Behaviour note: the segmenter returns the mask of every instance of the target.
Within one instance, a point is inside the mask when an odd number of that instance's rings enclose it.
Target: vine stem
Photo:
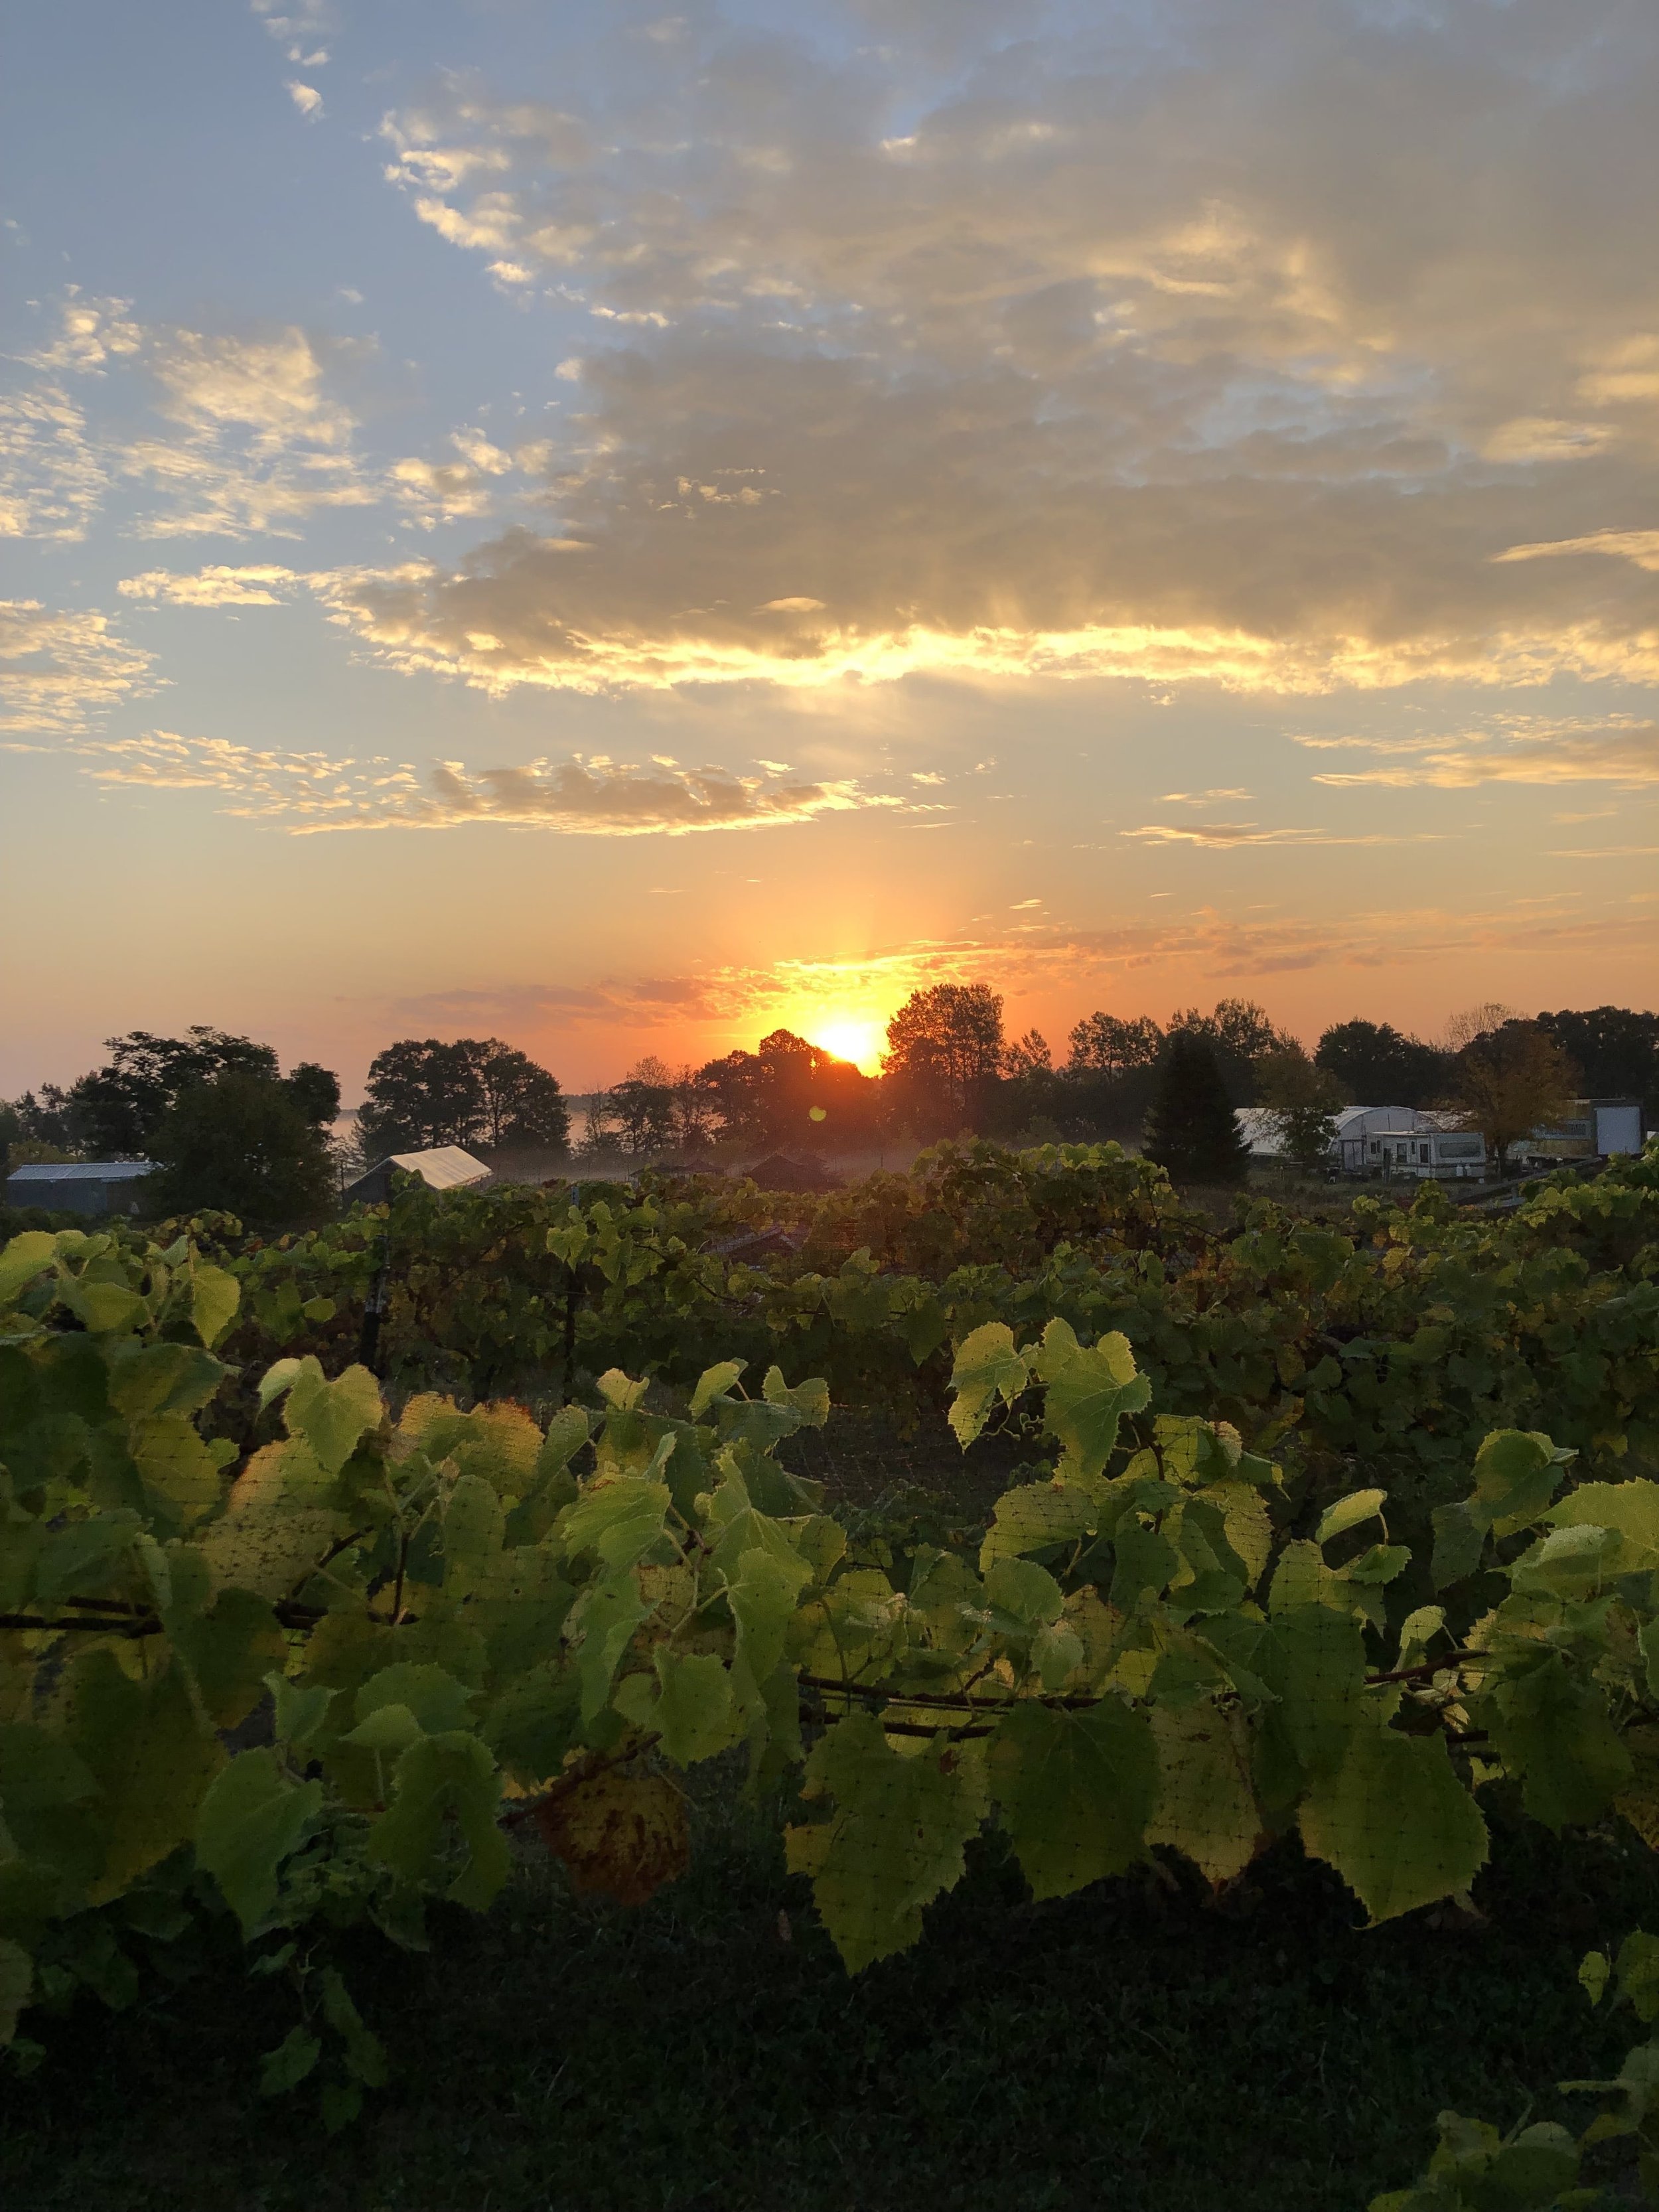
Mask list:
[[[661,1741],[659,1734],[653,1732],[632,1745],[610,1754],[589,1753],[555,1780],[538,1797],[516,1804],[511,1811],[498,1817],[498,1826],[513,1829],[536,1817],[545,1807],[556,1802],[586,1783],[643,1754]]]

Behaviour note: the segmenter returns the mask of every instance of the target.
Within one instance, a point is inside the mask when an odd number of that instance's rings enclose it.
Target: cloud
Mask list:
[[[1551,851],[1549,856],[1553,857],[1599,860],[1613,858],[1659,856],[1659,845],[1632,845],[1627,844],[1588,848],[1557,848]]]
[[[1607,782],[1633,791],[1659,784],[1659,724],[1628,716],[1611,716],[1597,722],[1572,720],[1553,723],[1512,717],[1508,727],[1470,731],[1452,738],[1419,737],[1405,742],[1385,739],[1298,738],[1297,743],[1315,748],[1364,747],[1396,757],[1385,766],[1346,771],[1321,771],[1312,781],[1330,787],[1468,788],[1492,782],[1547,787],[1579,782]]]
[[[34,600],[0,600],[0,730],[73,734],[87,730],[99,715],[120,702],[155,688],[148,677],[154,656],[121,639],[101,613],[48,610]]]
[[[80,540],[100,504],[111,477],[107,465],[89,438],[85,414],[60,385],[46,381],[31,389],[0,398],[0,537]]]
[[[78,286],[69,285],[59,304],[56,332],[46,345],[21,356],[30,364],[46,369],[101,374],[112,362],[127,360],[141,352],[144,337],[140,326],[130,319],[131,301],[83,295]]]
[[[435,764],[422,775],[409,763],[248,745],[157,729],[137,736],[82,743],[75,750],[89,777],[106,785],[219,791],[233,802],[220,811],[302,835],[344,830],[450,830],[483,823],[559,833],[632,836],[787,826],[833,813],[873,808],[908,810],[908,802],[848,780],[816,781],[776,775],[747,775],[718,765],[687,769],[663,761],[644,769],[599,757],[477,770],[453,762]]]
[[[398,1001],[399,1017],[464,1028],[481,1021],[508,1028],[708,1024],[764,1030],[781,1021],[799,1030],[852,1004],[888,1010],[932,983],[984,981],[1004,992],[1077,988],[1154,969],[1180,969],[1210,981],[1239,983],[1322,969],[1370,971],[1444,960],[1449,945],[1470,952],[1602,955],[1644,948],[1651,939],[1651,920],[1639,914],[1582,920],[1566,902],[1542,900],[1528,912],[1397,908],[1303,920],[1234,921],[1207,910],[1176,922],[1130,923],[1082,933],[1039,926],[1000,935],[911,941],[873,949],[864,957],[832,961],[782,960],[769,965],[717,964],[693,973],[655,978],[602,977],[583,983],[513,983],[454,988]]]
[[[73,287],[59,303],[54,333],[21,361],[40,379],[0,404],[0,533],[78,537],[110,486],[125,476],[153,498],[129,524],[130,534],[150,538],[192,534],[293,536],[318,509],[374,503],[387,493],[355,450],[356,418],[336,389],[342,374],[359,370],[374,349],[356,341],[320,338],[295,325],[252,332],[213,332],[141,325],[130,316],[131,301],[82,297]],[[106,380],[112,368],[144,380],[162,427],[134,428],[116,403],[112,422],[96,436],[64,382],[69,374]]]
[[[198,607],[273,605],[281,603],[274,586],[288,589],[304,581],[295,571],[279,565],[266,564],[236,568],[211,565],[191,575],[156,569],[119,580],[117,589],[122,596],[153,603]]]
[[[1346,836],[1316,828],[1263,829],[1255,823],[1215,823],[1192,825],[1150,824],[1120,831],[1120,836],[1154,844],[1188,843],[1202,847],[1221,848],[1267,846],[1375,846],[1437,841],[1428,832],[1408,836],[1371,835]]]
[[[1645,571],[1659,572],[1659,530],[1614,530],[1609,529],[1569,539],[1519,544],[1510,547],[1493,557],[1502,563],[1577,555],[1596,554],[1626,559]]]
[[[252,14],[263,23],[269,35],[284,45],[302,47],[331,33],[337,24],[336,12],[327,0],[294,0],[294,4],[283,5],[283,0],[248,0]],[[307,55],[307,63],[319,65],[327,63],[326,52]],[[289,58],[298,60],[302,57],[298,51],[290,52]]]
[[[315,88],[299,81],[288,81],[286,88],[295,106],[303,117],[310,118],[319,116],[324,112],[323,96]]]
[[[1498,686],[1577,676],[1659,678],[1659,635],[1638,574],[1612,583],[1579,564],[1499,557],[1524,544],[1600,546],[1607,517],[1659,495],[1659,454],[1647,386],[1659,381],[1659,283],[1640,214],[1659,184],[1650,124],[1659,41],[1613,0],[1443,10],[1306,7],[1240,12],[1178,0],[1069,33],[1059,11],[915,7],[878,52],[752,30],[699,10],[664,45],[617,28],[614,66],[573,70],[556,106],[463,76],[386,119],[389,174],[417,218],[463,251],[543,278],[594,322],[557,372],[578,386],[544,493],[554,526],[493,536],[458,566],[353,608],[362,633],[398,665],[446,669],[490,691],[761,678],[791,686],[914,673],[1114,675],[1305,692],[1453,679]]]

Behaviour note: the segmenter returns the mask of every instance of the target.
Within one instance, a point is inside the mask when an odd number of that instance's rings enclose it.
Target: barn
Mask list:
[[[95,1162],[33,1163],[13,1170],[6,1179],[6,1201],[9,1206],[96,1215],[135,1214],[143,1210],[145,1185],[155,1170],[154,1164],[143,1159]]]

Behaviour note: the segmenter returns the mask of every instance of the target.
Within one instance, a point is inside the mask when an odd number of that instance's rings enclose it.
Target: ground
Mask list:
[[[35,2212],[374,2212],[377,2208],[468,2208],[468,2212],[869,2212],[922,2202],[933,2212],[1344,2212],[1421,2170],[1442,2106],[1513,2123],[1527,2106],[1583,2124],[1594,2103],[1555,2094],[1555,2081],[1613,2070],[1631,2026],[1590,2009],[1574,1980],[1581,1953],[1653,1915],[1647,1854],[1615,1838],[1561,1845],[1503,1822],[1481,1895],[1491,1921],[1470,1930],[1428,1913],[1369,1933],[1339,1883],[1286,1846],[1219,1908],[1181,1872],[1145,1873],[1039,1907],[994,1842],[979,1848],[963,1887],[933,1910],[921,1947],[849,1981],[813,1918],[803,1885],[784,1874],[770,1823],[740,1803],[730,1777],[700,1771],[694,1870],[640,1911],[576,1903],[535,1844],[491,1915],[445,1917],[428,1954],[407,1956],[366,1938],[348,1956],[349,1983],[392,2051],[394,2081],[355,2130],[325,2139],[304,2094],[263,2103],[253,2091],[258,2061],[292,2020],[280,1988],[210,1973],[115,2018],[92,2004],[46,2032],[50,2056],[33,2077],[0,2090],[0,2155],[11,2204]]]

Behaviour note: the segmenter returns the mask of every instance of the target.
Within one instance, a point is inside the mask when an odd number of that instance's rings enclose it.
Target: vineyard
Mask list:
[[[808,2110],[842,2067],[860,2070],[866,2105],[963,2136],[996,2104],[997,2033],[1054,2048],[1036,2141],[1008,2114],[1011,2204],[1354,2203],[1403,2212],[1598,2203],[1603,2184],[1659,2194],[1659,1940],[1641,1932],[1659,1839],[1659,1156],[1535,1186],[1510,1215],[1459,1214],[1437,1188],[1316,1218],[1249,1200],[1224,1231],[1115,1146],[1012,1152],[974,1143],[824,1199],[694,1181],[397,1198],[320,1231],[262,1244],[222,1216],[140,1231],[25,1232],[0,1253],[0,2009],[19,2143],[106,2013],[174,2035],[181,1992],[262,2026],[240,2094],[358,2180],[381,2113],[429,2095],[447,1993],[515,2081],[539,2035],[577,2086],[538,2091],[539,2187],[511,2160],[493,2203],[766,2203],[774,2163],[805,2155],[770,2087],[751,2088],[756,2143],[708,2105],[764,2051]],[[1216,2100],[1276,2099],[1273,2181],[1249,2197],[1222,2173],[1250,2151],[1216,2122],[1206,2180],[1182,2143],[1103,2169],[1079,2113],[1128,2095],[1158,2133],[1184,2067]],[[708,2012],[664,2011],[684,2111],[617,2039],[623,1992],[668,1953],[703,1975]],[[1322,2138],[1303,2100],[1333,2042],[1411,2116]],[[899,2168],[849,2139],[795,2203],[878,2203]],[[564,2005],[481,2027],[511,1962],[538,1946]],[[61,2201],[151,2202],[63,2166]],[[454,2176],[398,2194],[380,2172],[373,2202],[453,2202]],[[1251,2018],[1249,2047],[1202,2006],[1207,1985]],[[891,1479],[843,1480],[852,1436]],[[609,2150],[594,2141],[593,2103],[611,2080]],[[768,1987],[734,2024],[724,1984]],[[1309,2010],[1304,1952],[1336,2010]],[[1179,1984],[1199,2011],[1140,2013]]]

